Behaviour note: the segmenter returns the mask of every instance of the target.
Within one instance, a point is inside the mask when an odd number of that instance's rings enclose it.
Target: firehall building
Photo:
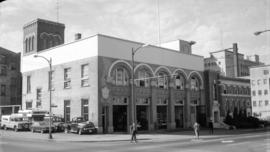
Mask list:
[[[37,49],[27,50],[25,46],[22,58],[23,88],[23,109],[36,109],[49,110],[49,66],[47,62],[41,58],[34,58],[34,55],[42,56],[48,59],[52,58],[52,73],[51,77],[52,99],[52,113],[64,117],[65,121],[69,121],[74,117],[82,116],[87,120],[92,121],[97,126],[100,133],[123,132],[128,131],[129,125],[133,122],[132,118],[133,108],[131,87],[132,83],[132,50],[140,47],[144,44],[136,42],[99,34],[83,39],[77,33],[75,41],[67,44],[55,43],[53,38],[47,37],[46,41],[42,41],[40,45],[46,47],[46,43],[52,46],[41,50]],[[185,48],[185,51],[168,49],[151,45],[139,49],[135,54],[134,73],[134,92],[135,112],[136,121],[141,124],[140,130],[178,129],[191,127],[194,122],[197,121],[204,126],[206,119],[206,115],[204,89],[203,79],[204,61],[202,56],[193,55],[191,51],[191,45],[179,40],[179,45],[186,45],[178,48]],[[54,30],[64,26],[62,24],[44,20],[37,20],[32,23],[36,25],[31,27],[34,32],[40,23],[51,27],[45,33],[50,36],[50,29]],[[37,40],[42,36],[38,33],[35,33]],[[60,32],[60,37],[64,34]],[[31,29],[27,29],[28,33]]]

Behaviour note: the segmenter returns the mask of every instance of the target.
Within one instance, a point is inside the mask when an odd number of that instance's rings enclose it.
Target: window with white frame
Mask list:
[[[87,64],[85,64],[81,66],[81,86],[84,87],[89,86],[89,65]]]
[[[128,81],[129,79],[127,71],[125,68],[119,67],[120,68],[116,68],[115,74],[116,72],[116,79],[115,77],[116,83],[116,85],[124,85],[124,86],[128,85]]]
[[[71,68],[65,68],[64,71],[64,88],[66,89],[71,88]]]
[[[82,114],[82,116],[86,122],[87,121],[89,120],[89,103],[88,99],[83,99],[81,100],[82,112],[81,110]]]

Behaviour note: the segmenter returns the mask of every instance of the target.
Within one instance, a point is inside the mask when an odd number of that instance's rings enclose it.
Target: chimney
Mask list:
[[[239,67],[238,54],[238,50],[237,43],[233,43],[233,58],[234,72],[234,77],[238,77],[239,75]]]
[[[261,62],[259,60],[259,55],[255,54],[254,57],[255,55],[255,62],[257,63]]]
[[[77,40],[81,39],[81,33],[76,33],[75,36],[75,40]]]

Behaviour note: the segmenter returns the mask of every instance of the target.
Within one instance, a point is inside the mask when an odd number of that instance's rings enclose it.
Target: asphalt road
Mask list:
[[[126,141],[106,142],[65,142],[53,141],[39,140],[18,138],[14,138],[0,137],[0,152],[48,152],[52,151],[57,152],[122,152],[139,152],[137,151],[146,152],[270,152],[270,133],[262,132],[264,133],[254,133],[250,134],[234,135],[226,138],[193,140],[183,141],[166,141],[161,142],[145,141],[139,141],[137,144]]]

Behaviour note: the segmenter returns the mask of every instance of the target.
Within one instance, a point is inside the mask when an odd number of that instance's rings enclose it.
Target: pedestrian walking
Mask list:
[[[137,131],[137,127],[135,123],[134,123],[130,126],[131,136],[131,141],[130,141],[132,144],[133,140],[136,144],[137,142],[136,135]]]
[[[214,130],[213,123],[211,120],[209,123],[209,133],[212,134],[213,134]]]
[[[194,132],[197,139],[199,139],[199,133],[200,127],[199,123],[195,122],[193,126]]]

